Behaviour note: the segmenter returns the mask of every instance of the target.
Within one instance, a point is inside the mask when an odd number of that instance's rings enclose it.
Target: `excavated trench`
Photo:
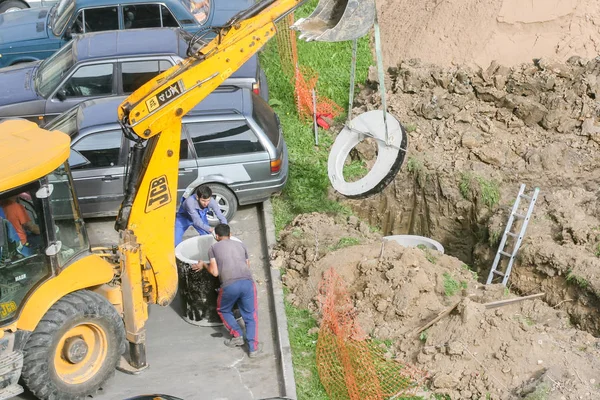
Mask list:
[[[540,194],[509,281],[510,290],[523,295],[544,292],[548,304],[569,314],[573,324],[599,337],[600,330],[600,128],[598,124],[600,89],[600,59],[586,60],[573,56],[566,64],[558,64],[542,60],[510,69],[494,63],[486,70],[474,70],[464,67],[442,68],[410,60],[388,70],[386,84],[389,109],[409,131],[407,159],[395,181],[380,194],[363,200],[347,200],[357,215],[381,229],[382,235],[411,234],[430,237],[442,243],[449,255],[455,256],[478,272],[480,281],[485,282],[521,183],[526,184],[529,192],[539,186]],[[370,79],[359,95],[355,107],[355,113],[381,108],[376,74],[370,74]],[[371,166],[376,153],[370,144],[358,146],[355,156]]]

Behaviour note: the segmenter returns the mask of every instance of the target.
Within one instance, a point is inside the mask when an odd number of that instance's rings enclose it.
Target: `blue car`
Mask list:
[[[223,25],[238,12],[246,9],[253,4],[254,0],[162,0],[156,3],[149,0],[61,0],[51,7],[22,10],[18,12],[0,14],[0,68],[24,62],[28,62],[47,58],[72,39],[74,35],[92,32],[131,29],[165,27],[180,27],[192,34],[203,28]],[[141,42],[140,48],[149,44]]]

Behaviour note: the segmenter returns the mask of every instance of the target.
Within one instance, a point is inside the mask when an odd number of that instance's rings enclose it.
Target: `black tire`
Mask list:
[[[106,380],[113,376],[121,355],[126,351],[125,329],[121,318],[111,303],[99,294],[86,290],[82,290],[64,296],[49,309],[29,338],[25,346],[22,376],[24,383],[37,398],[44,400],[78,400],[94,394]],[[81,383],[71,384],[61,377],[57,371],[56,363],[75,365],[61,356],[59,360],[55,360],[55,353],[66,333],[72,330],[88,326],[92,326],[105,337],[106,354],[101,356],[99,367],[91,376],[87,376]],[[84,336],[74,334],[66,340],[81,338]]]
[[[221,207],[221,211],[229,223],[231,221],[237,210],[238,204],[237,199],[233,192],[223,185],[219,184],[208,184],[213,193],[213,198],[215,198]],[[213,226],[217,225],[219,222],[217,218],[211,214],[208,215],[209,224]]]
[[[27,4],[23,2],[16,0],[8,0],[10,1],[5,1],[1,3],[0,4],[0,13],[3,13],[12,8],[15,9],[25,9],[29,8]]]

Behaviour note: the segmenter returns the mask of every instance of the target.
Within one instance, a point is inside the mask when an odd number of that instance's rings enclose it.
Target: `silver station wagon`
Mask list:
[[[282,189],[286,182],[288,173],[288,154],[278,117],[264,100],[247,88],[221,86],[185,116],[182,121],[178,191],[179,199],[190,194],[200,184],[208,183],[227,220],[232,218],[238,206],[261,202]],[[62,131],[70,135],[72,141],[70,158],[75,186],[84,217],[112,216],[116,215],[123,197],[123,190],[130,146],[129,140],[124,137],[117,121],[117,108],[125,97],[114,97],[86,101],[69,110],[46,125],[45,129]]]

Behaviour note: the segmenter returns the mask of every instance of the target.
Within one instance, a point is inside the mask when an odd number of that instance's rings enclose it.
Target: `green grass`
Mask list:
[[[411,157],[408,158],[407,163],[407,171],[410,173],[418,174],[416,173],[420,172],[423,168],[423,163],[419,160],[411,156]]]
[[[407,133],[410,133],[416,131],[417,127],[416,124],[409,123],[404,126]]]
[[[285,306],[286,313],[288,320],[288,330],[291,348],[292,348],[292,360],[296,385],[298,400],[324,400],[328,399],[327,394],[319,379],[316,363],[316,342],[319,334],[309,334],[308,332],[313,328],[317,327],[317,323],[308,310],[296,308],[286,301]]]
[[[476,183],[479,187],[479,200],[490,209],[499,202],[500,198],[499,184],[495,181],[486,179],[482,177],[473,175],[470,173],[462,173],[459,182],[459,190],[464,199],[472,200],[472,194],[473,184]]]
[[[580,288],[585,289],[589,286],[589,282],[584,278],[580,276],[574,275],[570,270],[567,275],[566,280],[568,283],[575,284],[580,287]]]
[[[422,342],[426,342],[426,341],[428,337],[428,331],[427,329],[420,333],[419,338]]]
[[[596,257],[600,257],[600,243],[598,243],[595,248],[595,252],[594,253]]]
[[[472,270],[470,266],[466,264],[462,264],[462,269],[463,269],[470,272],[473,280],[477,281],[479,278],[478,274],[476,271]]]
[[[551,388],[549,384],[545,382],[543,382],[543,383],[536,387],[535,391],[531,393],[530,393],[523,399],[526,400],[547,400],[551,391]]]
[[[365,176],[370,171],[366,167],[365,163],[360,160],[354,160],[349,165],[345,165],[343,169],[343,173],[344,179],[348,182],[352,182],[356,181]]]
[[[339,241],[334,245],[327,248],[331,251],[333,251],[344,248],[360,244],[360,240],[356,238],[348,237],[343,237],[339,239]]]
[[[498,182],[486,180],[478,176],[476,179],[480,186],[481,192],[481,200],[487,207],[491,208],[498,203],[500,199],[500,194]]]
[[[443,281],[445,295],[449,297],[452,296],[465,286],[454,279],[450,274],[446,272],[446,273],[443,274],[444,282]]]
[[[489,231],[489,236],[488,241],[490,246],[494,246],[499,243],[503,232],[497,231]]]
[[[315,146],[313,129],[310,121],[301,121],[298,116],[294,102],[294,93],[292,85],[281,69],[276,40],[271,40],[260,55],[261,66],[266,72],[272,106],[280,118],[289,153],[289,171],[288,182],[281,195],[273,198],[274,217],[277,233],[299,214],[320,211],[320,212],[349,214],[350,210],[338,202],[327,199],[327,193],[330,185],[327,173],[327,160],[330,146],[333,140],[329,132],[319,129],[319,147]],[[327,43],[321,42],[306,42],[297,40],[299,65],[309,67],[319,73],[317,88],[318,94],[329,98],[346,110],[349,94],[349,81],[352,46],[352,42]],[[358,41],[356,84],[364,83],[368,73],[368,67],[373,64],[368,38],[364,37]],[[295,19],[307,16],[317,5],[317,0],[312,0],[295,11]]]

